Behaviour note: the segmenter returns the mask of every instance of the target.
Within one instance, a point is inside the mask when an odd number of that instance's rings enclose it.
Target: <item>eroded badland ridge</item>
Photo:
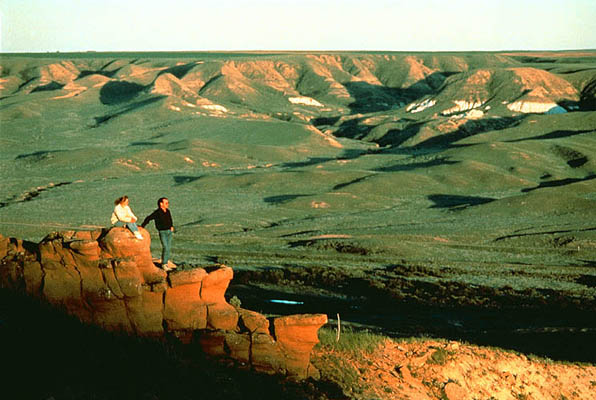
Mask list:
[[[174,260],[183,264],[225,264],[234,267],[234,276],[226,295],[239,297],[246,308],[274,314],[321,313],[395,336],[426,335],[505,347],[562,360],[595,362],[596,244],[596,51],[562,52],[450,53],[158,53],[4,54],[0,56],[0,233],[38,243],[51,231],[96,230],[107,224],[114,198],[127,193],[134,211],[141,218],[153,210],[158,196],[169,196],[177,230],[174,240]],[[156,256],[160,245],[154,238],[151,249]],[[274,299],[290,300],[290,304],[270,303]]]

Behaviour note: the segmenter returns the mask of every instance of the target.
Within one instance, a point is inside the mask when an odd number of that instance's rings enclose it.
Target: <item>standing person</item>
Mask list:
[[[115,207],[111,217],[111,221],[112,225],[119,227],[125,226],[134,234],[137,239],[141,240],[144,238],[139,231],[136,224],[137,218],[134,214],[129,206],[129,198],[125,195],[115,200]]]
[[[158,208],[145,218],[141,225],[143,228],[152,220],[154,220],[156,229],[158,230],[160,239],[162,246],[162,268],[167,270],[177,267],[169,260],[170,256],[171,245],[174,229],[171,214],[169,208],[169,201],[166,197],[162,197],[157,202]]]

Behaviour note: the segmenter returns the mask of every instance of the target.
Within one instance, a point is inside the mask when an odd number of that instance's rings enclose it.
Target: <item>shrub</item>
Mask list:
[[[445,349],[441,348],[438,349],[437,348],[429,358],[429,363],[434,364],[440,365],[444,365],[447,361],[448,353]]]
[[[363,352],[366,353],[370,353],[374,351],[380,343],[384,341],[387,337],[365,330],[357,331],[352,329],[351,327],[347,327],[341,330],[339,341],[337,339],[337,333],[335,329],[324,327],[319,330],[320,345],[333,350],[340,351],[349,352],[356,355]]]

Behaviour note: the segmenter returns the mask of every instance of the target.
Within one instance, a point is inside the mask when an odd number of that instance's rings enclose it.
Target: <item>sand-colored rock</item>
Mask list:
[[[237,310],[232,306],[225,302],[220,302],[216,303],[207,303],[207,323],[209,328],[225,330],[236,330],[238,323],[238,318],[239,318]]]
[[[251,337],[247,334],[239,334],[231,332],[227,332],[224,338],[225,340],[225,345],[229,352],[229,356],[234,360],[242,365],[247,365],[250,363],[251,345]]]
[[[275,318],[273,322],[275,330],[275,335],[286,360],[285,364],[288,374],[302,378],[307,378],[310,355],[313,348],[319,341],[317,333],[319,328],[327,323],[327,316],[323,314],[310,315],[306,314]]]
[[[163,336],[164,331],[163,326],[163,294],[146,291],[143,291],[140,296],[126,300],[126,305],[135,333],[140,336],[146,336],[159,337]]]
[[[197,295],[200,295],[201,283],[203,279],[207,276],[207,272],[201,268],[200,269],[184,270],[175,270],[170,272],[168,276],[170,283],[171,287],[174,288],[178,286],[198,284],[198,291]]]
[[[166,277],[166,273],[161,269],[156,267],[152,260],[150,249],[150,234],[143,228],[139,226],[139,232],[144,236],[142,240],[137,240],[129,229],[116,227],[109,230],[99,241],[104,258],[129,258],[133,259],[147,284],[157,284],[165,281]]]
[[[174,287],[168,289],[165,294],[164,320],[169,330],[200,329],[205,329],[207,325],[207,303],[202,300],[200,296],[200,291],[201,281]]]
[[[464,400],[467,398],[466,393],[466,391],[459,385],[453,382],[449,382],[445,385],[444,389],[445,395],[446,396],[448,400]]]
[[[120,289],[125,297],[131,298],[140,296],[144,290],[143,287],[144,280],[135,262],[131,260],[120,260],[113,263],[113,270]]]
[[[252,335],[252,341],[250,359],[251,364],[256,371],[268,373],[278,373],[284,370],[284,359],[282,351],[275,341],[270,335],[262,333],[259,333]]]
[[[269,320],[263,315],[259,313],[253,311],[242,309],[238,309],[240,320],[239,322],[242,327],[246,328],[249,332],[253,334],[262,333],[269,334]]]
[[[226,266],[221,266],[221,267],[209,273],[202,281],[201,294],[201,298],[208,303],[220,303],[225,302],[225,293],[230,282],[233,277],[233,270]]]

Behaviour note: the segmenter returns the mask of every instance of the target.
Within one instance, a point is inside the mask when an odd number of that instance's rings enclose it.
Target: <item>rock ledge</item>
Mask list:
[[[39,244],[27,243],[17,239],[0,236],[0,288],[21,292],[47,302],[78,318],[84,323],[95,325],[107,330],[160,339],[173,336],[183,343],[198,343],[206,354],[216,358],[233,361],[236,365],[264,373],[283,374],[300,379],[318,376],[318,372],[310,362],[311,351],[318,341],[317,330],[328,321],[325,314],[293,315],[269,319],[261,314],[230,305],[225,298],[225,293],[233,275],[232,267],[221,265],[167,272],[154,265],[150,251],[150,234],[141,228],[144,239],[138,240],[124,227],[92,231],[67,231],[50,233]]]

